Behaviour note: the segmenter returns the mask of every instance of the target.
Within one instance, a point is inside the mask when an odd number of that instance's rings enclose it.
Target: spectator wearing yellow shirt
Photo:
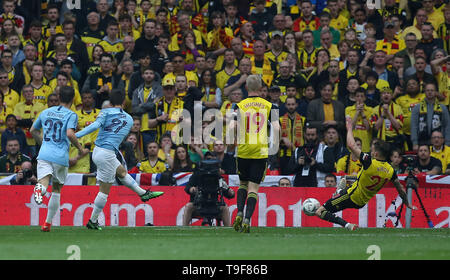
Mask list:
[[[437,30],[440,25],[441,24],[445,22],[445,19],[443,14],[441,10],[435,9],[434,5],[435,1],[433,0],[424,0],[420,2],[422,2],[423,8],[426,11],[428,19],[427,21],[431,23],[435,29],[433,30]]]
[[[180,50],[180,45],[182,37],[182,33],[187,30],[190,30],[194,32],[195,39],[194,40],[195,44],[199,49],[203,44],[203,39],[202,34],[199,30],[195,29],[192,29],[191,26],[190,16],[187,11],[180,11],[177,15],[177,21],[179,25],[180,29],[180,30],[173,35],[171,39],[171,43],[169,46],[169,50],[172,51],[176,51]]]
[[[78,153],[78,149],[71,144],[70,146],[69,153],[69,172],[72,173],[90,173],[91,166],[90,163],[90,157],[89,153],[85,154],[86,155],[81,155]],[[79,140],[80,144],[84,147],[88,148],[92,146],[85,142],[88,141],[89,137],[84,137],[80,139]]]
[[[95,99],[92,92],[87,91],[82,93],[81,98],[82,102],[81,106],[78,110],[74,111],[78,116],[78,131],[83,129],[95,121],[100,112],[101,111],[95,108]],[[98,134],[98,131],[97,131],[83,137],[84,140],[90,140],[82,144],[91,144],[92,148]]]
[[[449,56],[443,56],[445,57],[435,59],[431,63],[433,70],[434,76],[438,84],[438,92],[437,97],[439,101],[443,104],[447,106],[450,104],[450,60]],[[442,70],[444,65],[447,67],[445,71]]]
[[[96,108],[101,108],[104,101],[109,99],[109,92],[113,89],[123,89],[123,84],[120,76],[116,75],[113,71],[113,56],[107,53],[102,53],[100,60],[100,71],[93,74],[88,77],[83,86],[82,92],[87,91],[91,91],[96,98]]]
[[[128,14],[121,14],[119,17],[119,36],[118,34],[119,39],[123,40],[125,36],[132,36],[135,42],[141,35],[141,33],[133,27],[132,22],[132,17]]]
[[[58,6],[57,5],[53,3],[54,4],[49,4],[47,8],[47,15],[48,23],[47,25],[43,27],[42,32],[43,37],[47,40],[48,39],[52,36],[59,33],[63,33],[62,25],[59,24],[59,18],[60,18]]]
[[[0,134],[3,133],[6,127],[6,118],[8,115],[13,113],[12,109],[4,105],[4,96],[2,92],[0,90]]]
[[[224,50],[231,47],[231,41],[234,37],[232,29],[224,26],[224,16],[222,12],[218,11],[211,12],[210,20],[212,21],[213,28],[207,35],[207,48],[209,51],[213,51],[215,55],[219,55],[223,54]]]
[[[43,81],[44,69],[43,64],[38,61],[33,64],[33,65],[31,69],[31,77],[32,79],[30,84],[33,88],[34,94],[34,99],[44,105],[48,104],[47,103],[47,99],[48,95],[52,93],[52,89],[47,85],[45,85]],[[22,96],[21,101],[25,101],[24,96]]]
[[[147,19],[155,19],[156,17],[157,12],[159,9],[161,5],[161,1],[159,0],[154,1],[156,0],[151,1],[147,0],[141,0],[139,6],[139,10],[135,12],[134,16],[135,20],[136,21],[132,24],[138,23],[139,25],[137,29],[135,24],[135,28],[142,32],[144,23]],[[128,1],[127,7],[128,6],[133,5],[133,1]],[[167,19],[167,15],[165,15],[166,17]]]
[[[332,43],[332,36],[333,38],[331,31],[327,29],[328,30],[322,30],[320,36],[321,48],[326,49],[329,53],[331,61],[340,57],[340,53],[338,49],[337,45]]]
[[[446,4],[442,10],[444,15],[445,21],[445,22],[440,25],[437,30],[437,36],[434,38],[440,38],[443,40],[444,44],[444,50],[448,53],[450,53],[450,28],[449,30],[450,24],[450,5]]]
[[[175,83],[176,76],[182,75],[186,76],[187,82],[189,86],[197,86],[198,84],[198,74],[193,71],[185,70],[185,63],[186,65],[185,57],[184,55],[178,52],[177,51],[172,58],[173,66],[173,72],[167,73],[163,78],[162,83],[166,83],[171,82]]]
[[[394,23],[390,21],[386,21],[384,24],[384,30],[383,28],[384,35],[384,39],[378,41],[376,45],[376,50],[382,50],[386,52],[387,56],[387,61],[390,61],[396,53],[402,50],[406,47],[405,42],[404,40],[399,38],[399,36],[395,34],[395,25]]]
[[[69,78],[67,74],[67,73],[61,71],[59,72],[58,72],[55,79],[56,83],[53,88],[52,92],[57,94],[59,97],[59,91],[61,87],[69,85]],[[75,94],[74,100],[72,103],[71,110],[75,111],[80,108],[81,108],[82,104],[82,102],[80,94],[78,90],[74,88]]]
[[[351,153],[342,157],[337,161],[336,168],[336,172],[339,173],[344,173],[350,175],[357,175],[358,173],[361,169],[362,165],[360,162],[359,158],[358,158],[352,153]],[[362,149],[362,141],[359,137],[355,137],[355,142],[359,149]]]
[[[230,77],[240,74],[240,72],[238,68],[235,63],[236,59],[236,55],[232,49],[226,49],[224,53],[224,65],[223,69],[215,74],[216,78],[216,82],[218,87],[223,92],[226,84]],[[223,96],[223,99],[226,100],[228,99],[228,96]]]
[[[98,44],[102,46],[103,47],[105,52],[110,54],[114,56],[118,53],[124,50],[124,47],[122,41],[118,36],[119,32],[119,27],[118,23],[114,21],[110,21],[108,24],[106,31],[106,35]]]
[[[402,145],[398,147],[402,149],[404,144],[401,140],[402,140],[403,130],[403,111],[401,107],[392,100],[393,96],[393,92],[390,88],[386,88],[381,91],[381,102],[378,106],[373,109],[373,113],[370,120],[372,128],[376,131],[376,137],[386,141],[395,145]]]
[[[158,143],[154,142],[150,142],[147,146],[147,152],[148,156],[146,160],[142,161],[139,166],[139,168],[140,172],[145,173],[161,173],[165,171],[168,167],[164,161],[159,158],[158,157],[158,153],[159,147]]]
[[[3,100],[2,101],[6,106],[6,108],[10,108],[12,111],[18,102],[19,103],[20,99],[20,95],[14,90],[9,87],[9,81],[8,74],[5,70],[0,68],[0,92],[3,96]]]
[[[31,44],[35,46],[36,50],[37,59],[42,62],[45,57],[49,47],[49,42],[43,38],[42,33],[42,23],[38,20],[33,20],[31,23],[29,28],[30,38],[25,41],[23,45]]]
[[[450,147],[445,145],[445,139],[443,134],[439,131],[434,131],[431,135],[430,156],[434,157],[440,160],[442,164],[442,169],[444,174],[450,174],[450,169],[448,173],[447,170],[450,162]]]
[[[13,57],[13,53],[10,49],[6,49],[1,52],[1,67],[8,75],[9,87],[18,92],[22,90],[22,88],[25,83],[23,75],[16,75],[17,71],[18,73],[17,67],[12,66]]]
[[[366,98],[365,89],[360,88],[355,91],[355,104],[351,106],[345,107],[345,115],[351,117],[352,119],[353,132],[355,136],[359,138],[361,142],[361,146],[360,149],[365,152],[370,152],[370,143],[372,139],[372,130],[371,125],[369,119],[371,117],[373,109],[365,104]]]
[[[21,123],[21,126],[25,133],[26,137],[27,143],[30,148],[31,155],[33,156],[37,154],[37,148],[36,143],[29,131],[34,121],[40,113],[44,110],[46,106],[37,100],[34,99],[34,93],[32,85],[25,85],[23,88],[22,93],[25,99],[25,101],[18,103],[15,107],[13,113]]]
[[[280,31],[274,31],[271,38],[270,45],[270,50],[268,50],[265,54],[266,57],[270,60],[278,64],[279,63],[286,60],[287,58],[288,52],[284,51],[283,46],[284,48],[284,36],[282,32]]]
[[[184,104],[181,98],[176,96],[176,91],[174,83],[172,80],[163,80],[162,87],[163,85],[163,96],[155,101],[156,107],[153,113],[150,112],[148,123],[148,128],[156,128],[157,132],[157,141],[164,134],[173,130],[182,119],[182,112]]]
[[[400,37],[406,40],[406,35],[410,33],[411,33],[415,34],[418,40],[422,39],[421,28],[423,24],[424,23],[428,21],[428,16],[426,11],[422,8],[420,8],[419,10],[418,8],[416,15],[414,19],[414,24],[410,26],[405,27]],[[433,30],[433,36],[434,38],[438,38],[437,33]],[[436,29],[435,30],[439,30],[437,29]]]
[[[328,10],[331,16],[330,27],[332,27],[339,31],[340,31],[340,34],[342,38],[345,30],[348,26],[348,18],[347,18],[340,13],[339,4],[338,5],[338,0],[329,0],[327,3],[327,7],[324,11]]]
[[[301,6],[302,7],[295,6],[299,8],[299,16],[293,23],[292,29],[295,33],[296,40],[302,39],[303,32],[306,30],[310,30],[313,31],[318,29],[321,25],[319,22],[319,18],[313,14],[314,7],[310,1],[301,1]],[[300,3],[298,0],[297,5]]]

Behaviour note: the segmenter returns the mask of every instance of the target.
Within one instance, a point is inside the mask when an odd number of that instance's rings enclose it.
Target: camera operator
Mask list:
[[[26,161],[22,163],[21,168],[14,177],[10,180],[10,184],[13,185],[34,185],[37,183],[37,179],[33,171],[32,163],[30,161]]]
[[[185,207],[183,219],[183,226],[187,226],[191,223],[192,217],[201,217],[201,216],[198,210],[198,206],[194,204],[196,201],[196,197],[198,193],[202,178],[202,172],[200,172],[201,164],[200,167],[196,167],[186,187],[185,188],[185,192],[190,195],[190,199]],[[225,198],[230,199],[234,197],[235,195],[234,191],[230,188],[228,186],[220,176],[219,174],[217,178],[218,182],[218,186],[219,186],[217,191],[220,197],[222,193]],[[220,203],[219,210],[218,218],[222,220],[224,226],[230,226],[231,224],[228,206],[224,203]],[[204,156],[204,160],[216,160],[217,158],[213,152],[207,151]]]
[[[318,187],[318,182],[317,173],[319,172],[330,173],[329,169],[333,170],[334,166],[334,158],[333,151],[325,147],[323,150],[323,163],[317,163],[317,157],[319,150],[319,144],[318,131],[317,127],[314,127],[307,125],[305,133],[305,145],[297,148],[294,152],[290,160],[289,165],[292,168],[290,174],[295,174],[293,186],[298,187]]]

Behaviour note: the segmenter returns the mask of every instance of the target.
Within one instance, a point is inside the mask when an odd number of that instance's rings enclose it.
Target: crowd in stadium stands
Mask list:
[[[107,106],[108,94],[114,87],[126,92],[125,110],[133,116],[134,125],[120,150],[130,172],[156,173],[171,172],[192,172],[207,151],[213,151],[222,162],[221,173],[236,174],[235,145],[216,135],[211,143],[199,143],[192,137],[190,142],[177,144],[170,134],[183,119],[178,112],[183,108],[192,114],[199,109],[204,113],[213,107],[225,115],[236,103],[247,97],[246,78],[251,74],[259,74],[264,82],[261,95],[279,109],[279,120],[281,131],[278,153],[269,157],[267,174],[296,175],[292,182],[280,181],[280,186],[318,186],[333,185],[331,173],[355,175],[361,167],[359,160],[348,152],[345,142],[345,119],[348,115],[352,120],[355,137],[363,152],[369,152],[372,140],[381,139],[391,143],[394,148],[390,162],[400,174],[405,172],[404,153],[416,153],[414,173],[450,174],[450,123],[448,110],[450,101],[450,5],[443,0],[386,0],[382,1],[346,0],[83,0],[76,1],[27,0],[3,0],[0,9],[0,122],[1,144],[0,173],[16,173],[22,170],[25,162],[35,163],[39,148],[28,130],[42,109],[59,105],[59,87],[66,85],[72,86],[76,93],[72,108],[79,116],[78,129],[82,129],[94,121],[103,106]],[[96,170],[89,155],[80,158],[75,148],[70,151],[70,173],[90,173]],[[96,134],[79,139],[84,146],[93,150]],[[212,121],[203,117],[201,126],[205,130]],[[366,3],[381,5],[379,10]]]

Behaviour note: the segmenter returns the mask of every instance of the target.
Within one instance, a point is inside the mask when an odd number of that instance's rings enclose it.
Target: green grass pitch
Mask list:
[[[70,246],[75,244],[79,249],[79,258],[83,260],[240,260],[366,260],[372,257],[377,257],[382,260],[435,260],[450,259],[450,229],[423,229],[365,228],[352,232],[339,228],[302,228],[252,227],[250,234],[237,233],[232,228],[216,227],[106,227],[101,231],[94,231],[81,227],[53,227],[51,232],[45,233],[40,231],[40,227],[32,226],[1,226],[0,231],[0,260],[66,260],[74,254]]]

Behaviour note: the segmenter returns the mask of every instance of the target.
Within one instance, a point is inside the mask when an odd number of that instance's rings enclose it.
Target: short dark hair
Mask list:
[[[37,27],[42,28],[42,22],[38,20],[33,20],[30,24],[29,28],[31,29],[33,27]]]
[[[379,75],[378,77],[378,73],[372,70],[370,71],[366,74],[366,80],[370,77],[371,77],[378,81]]]
[[[107,28],[111,26],[119,26],[119,23],[115,20],[110,20],[107,25]]]
[[[119,22],[125,21],[126,20],[131,21],[132,19],[130,15],[125,13],[123,13],[119,15]]]
[[[112,106],[121,105],[122,105],[125,99],[125,93],[123,90],[117,89],[112,89],[112,90],[109,95],[109,100]]]
[[[11,141],[17,141],[19,144],[20,146],[20,142],[18,137],[14,136],[9,136],[6,141],[6,143],[10,142]]]
[[[164,39],[168,39],[170,42],[170,38],[171,38],[169,34],[165,33],[162,33],[159,37],[159,39],[164,38]]]
[[[335,174],[331,173],[327,173],[325,176],[325,178],[329,177],[334,178],[337,183],[337,178]]]
[[[70,65],[73,69],[73,64],[72,60],[65,58],[67,59],[63,59],[60,64],[60,68],[61,67],[65,65]]]
[[[319,18],[325,17],[331,20],[331,16],[330,13],[329,13],[325,11],[323,11],[319,16]]]
[[[87,94],[92,96],[93,97],[94,97],[94,93],[88,90],[86,91],[81,92],[80,96],[81,94],[81,98],[82,96]]]
[[[100,57],[100,60],[104,57],[110,58],[113,62],[113,58],[114,59],[112,55],[108,53],[102,53]]]
[[[59,9],[56,3],[50,3],[49,5],[48,3],[47,10],[48,11],[52,9],[54,9],[58,10],[58,14],[59,13]]]
[[[63,21],[62,25],[63,27],[67,25],[73,25],[75,28],[75,22],[73,20],[67,19]]]
[[[60,89],[59,95],[60,99],[60,102],[63,103],[67,104],[72,102],[75,95],[75,92],[73,88],[69,86],[62,86]]]
[[[152,144],[156,144],[159,149],[160,145],[157,141],[151,141],[147,143],[145,149],[148,149],[149,145]]]
[[[17,117],[13,114],[8,114],[5,119],[5,121],[7,121],[11,118],[14,118],[17,122]]]
[[[391,158],[390,157],[391,149],[390,144],[380,139],[379,139],[373,143],[374,149],[379,153],[381,154],[379,155],[385,159]]]
[[[169,12],[167,8],[165,7],[160,7],[156,12],[155,14],[157,15],[161,13],[165,13],[168,14]]]
[[[1,56],[2,57],[4,57],[5,52],[6,53],[10,53],[12,55],[13,54],[11,50],[10,49],[6,49],[2,51]]]
[[[56,74],[55,78],[56,76],[56,78],[61,75],[62,76],[63,76],[67,79],[69,80],[69,76],[66,72],[60,71]]]
[[[366,90],[362,87],[360,87],[356,89],[355,94],[358,93],[363,93],[365,95],[366,94]]]

